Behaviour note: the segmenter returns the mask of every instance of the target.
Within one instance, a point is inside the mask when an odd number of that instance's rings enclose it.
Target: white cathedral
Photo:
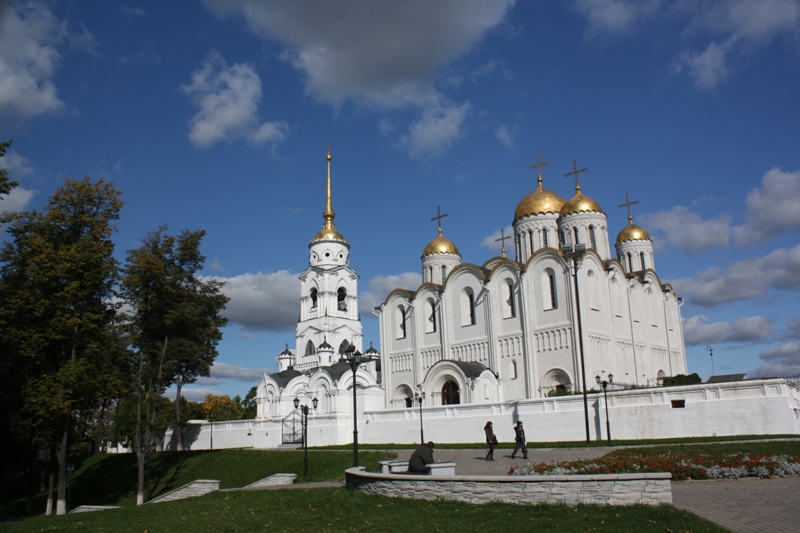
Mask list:
[[[575,195],[568,200],[542,186],[542,167],[548,163],[537,160],[538,186],[518,203],[513,218],[514,259],[505,256],[505,235],[501,236],[502,254],[479,265],[463,261],[456,245],[443,236],[439,212],[437,237],[424,247],[421,258],[423,282],[416,290],[394,289],[374,312],[379,317],[381,354],[370,345],[355,373],[345,357],[364,350],[358,306],[358,275],[350,265],[350,244],[335,227],[331,187],[331,156],[328,152],[326,201],[323,228],[309,241],[309,266],[300,276],[300,310],[294,351],[288,347],[278,356],[279,372],[264,375],[257,389],[257,417],[246,430],[250,447],[275,447],[286,437],[287,421],[297,421],[299,403],[310,407],[308,438],[316,444],[344,444],[352,441],[351,431],[358,430],[364,443],[414,442],[426,419],[429,438],[446,442],[480,442],[484,421],[493,419],[500,439],[511,439],[513,421],[526,417],[526,426],[542,440],[582,440],[586,422],[586,438],[604,438],[601,411],[619,420],[615,438],[655,438],[712,434],[800,433],[800,392],[785,384],[774,390],[761,385],[730,385],[740,392],[728,396],[721,387],[660,387],[664,377],[688,373],[680,312],[681,299],[656,275],[652,241],[647,232],[633,223],[627,194],[628,223],[617,235],[612,258],[607,216],[598,203],[582,194],[574,161]],[[780,395],[781,407],[766,417],[764,404]],[[607,404],[601,403],[600,382],[612,382]],[[591,431],[587,404],[582,402],[581,391],[591,391]],[[745,425],[725,425],[731,416],[740,417]]]

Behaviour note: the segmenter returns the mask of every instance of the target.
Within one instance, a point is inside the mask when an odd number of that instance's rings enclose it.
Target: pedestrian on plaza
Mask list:
[[[485,426],[484,429],[487,444],[489,445],[489,450],[486,456],[486,461],[494,461],[493,455],[494,449],[498,442],[496,436],[493,431],[492,422],[488,421]]]
[[[418,447],[412,454],[409,460],[408,467],[408,472],[415,473],[427,473],[429,470],[428,465],[434,462],[433,457],[433,452],[435,445],[433,441],[429,441],[429,442]]]
[[[514,427],[515,435],[515,442],[516,444],[514,450],[511,455],[511,458],[514,459],[516,455],[517,451],[521,450],[523,454],[523,458],[528,460],[528,454],[526,444],[526,440],[522,421],[518,421]]]

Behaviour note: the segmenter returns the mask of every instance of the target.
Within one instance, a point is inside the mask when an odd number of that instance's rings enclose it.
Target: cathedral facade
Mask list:
[[[538,187],[518,203],[513,220],[514,259],[506,257],[504,243],[502,255],[480,264],[464,263],[456,245],[443,236],[440,222],[438,236],[425,247],[421,256],[423,283],[415,290],[394,289],[376,311],[380,320],[383,388],[386,408],[401,408],[410,404],[410,399],[424,396],[423,405],[487,404],[539,398],[598,388],[594,379],[613,380],[612,388],[625,389],[659,384],[664,377],[687,373],[686,361],[678,297],[668,284],[661,284],[655,269],[652,241],[646,231],[633,224],[628,200],[628,223],[616,237],[614,257],[611,253],[607,216],[597,202],[581,193],[575,165],[576,193],[569,201],[543,187],[540,161]]]

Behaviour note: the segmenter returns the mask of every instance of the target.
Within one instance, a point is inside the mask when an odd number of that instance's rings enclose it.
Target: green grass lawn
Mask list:
[[[478,505],[438,500],[432,501],[398,499],[350,492],[345,489],[326,488],[215,493],[187,500],[107,511],[57,517],[39,517],[2,526],[5,533],[70,531],[115,533],[224,532],[253,532],[257,531],[298,532],[308,531],[329,532],[369,531],[378,532],[441,532],[472,531],[489,532],[558,531],[562,533],[591,531],[604,532],[723,532],[727,530],[701,518],[668,505],[654,507],[641,505],[621,507],[544,505],[528,506],[497,503]]]
[[[296,483],[329,480],[344,479],[344,470],[352,465],[353,453],[333,451],[309,451],[309,477],[303,477],[303,453],[299,450],[284,451],[264,450],[230,450],[155,453],[151,459],[149,471],[152,498],[156,497],[198,479],[214,479],[220,481],[220,489],[242,487],[276,473],[294,473],[298,475]],[[77,466],[70,485],[69,504],[71,509],[84,504],[109,505],[135,505],[137,480],[137,468],[136,457],[132,454],[109,455],[100,454],[92,456],[71,459]],[[397,457],[393,452],[373,452],[359,453],[359,463],[372,471],[378,471],[378,461]],[[21,515],[24,502],[20,494],[9,503],[4,505],[2,511],[15,515]],[[35,513],[43,512],[45,495],[39,494],[35,500]]]

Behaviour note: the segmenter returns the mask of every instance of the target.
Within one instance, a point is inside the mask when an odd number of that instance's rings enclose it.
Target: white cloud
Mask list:
[[[271,372],[270,370],[264,369],[251,369],[219,362],[215,362],[211,368],[211,378],[215,378],[219,380],[231,380],[247,382],[258,382],[263,376],[265,372]]]
[[[502,21],[517,0],[406,0],[402,2],[376,2],[372,0],[354,0],[347,2],[318,2],[310,0],[285,0],[266,2],[255,0],[204,0],[205,5],[219,17],[242,16],[253,33],[277,41],[284,47],[281,57],[305,75],[305,92],[315,100],[339,107],[346,102],[387,110],[417,108],[422,114],[411,124],[401,142],[412,158],[426,157],[442,153],[452,142],[461,136],[461,126],[470,104],[453,104],[433,86],[444,67],[470,50],[486,33]],[[492,61],[471,75],[478,77],[496,69]],[[383,135],[389,134],[391,122],[380,121],[380,130]]]
[[[800,373],[800,343],[796,342],[787,342],[777,347],[768,349],[762,352],[758,357],[764,362],[754,371],[749,373],[750,377],[781,376]]]
[[[575,0],[575,10],[587,19],[590,33],[602,32],[613,33],[625,32],[631,30],[635,25],[653,14],[659,6],[659,0]]]
[[[258,125],[258,106],[262,96],[261,80],[251,64],[234,64],[229,67],[218,52],[212,51],[207,57],[202,66],[193,73],[191,83],[180,87],[200,109],[192,119],[189,138],[196,147],[207,148],[220,141],[230,142],[239,139],[244,139],[255,144],[282,141],[288,132],[288,126],[283,122],[266,122]]]
[[[641,215],[641,224],[654,238],[656,244],[660,245],[662,240],[668,245],[679,249],[683,254],[692,254],[716,248],[726,248],[730,243],[731,235],[731,219],[729,215],[722,214],[710,219],[704,219],[684,206],[674,206],[671,210]]]
[[[502,244],[497,240],[501,238],[501,230],[497,230],[492,234],[484,238],[481,242],[481,247],[495,252],[500,253],[502,249]],[[502,229],[503,235],[508,238],[505,242],[505,247],[508,256],[509,251],[513,251],[514,247],[513,241],[514,237],[513,228],[509,225]]]
[[[699,315],[683,320],[684,337],[686,345],[699,345],[711,343],[742,343],[765,339],[771,336],[773,332],[771,323],[769,319],[759,316],[738,318],[735,322],[720,321],[712,323],[706,323],[707,316]]]
[[[295,328],[299,301],[300,289],[298,275],[289,271],[283,270],[271,273],[244,274],[230,278],[220,277],[213,278],[225,282],[222,292],[230,298],[223,315],[231,321],[247,329],[280,332],[291,331]]]
[[[800,339],[800,317],[794,317],[787,322],[787,328],[782,337],[782,338],[787,339]]]
[[[766,239],[787,231],[800,232],[800,211],[797,207],[800,203],[800,170],[785,172],[778,168],[773,168],[764,174],[761,185],[748,193],[746,203],[745,224],[733,228],[733,238],[735,243],[740,246],[758,246]]]
[[[796,0],[707,0],[703,2],[654,0],[575,0],[576,11],[586,19],[590,36],[601,34],[622,36],[644,32],[656,33],[662,31],[673,32],[685,43],[672,62],[671,69],[674,74],[686,73],[692,78],[697,88],[708,91],[713,90],[728,78],[732,69],[739,69],[776,39],[786,37],[791,46],[796,46],[796,38],[800,30],[800,2]],[[658,35],[660,43],[669,42],[673,37],[664,38]]]
[[[764,296],[769,289],[800,290],[800,244],[790,249],[780,248],[762,257],[745,259],[733,263],[723,270],[717,267],[698,272],[693,278],[683,278],[672,281],[672,286],[690,302],[703,307],[710,307],[734,301]]]
[[[416,272],[407,272],[399,274],[384,276],[375,276],[368,284],[368,290],[362,291],[359,295],[359,310],[362,315],[372,315],[373,309],[383,303],[390,292],[395,289],[400,288],[412,291],[416,290],[422,282],[422,275]]]
[[[511,131],[507,125],[503,124],[495,130],[495,138],[499,140],[502,144],[509,148],[514,147],[514,141],[513,136]]]
[[[31,199],[36,195],[38,191],[27,189],[20,185],[13,189],[9,195],[0,195],[0,212],[10,212],[15,213],[27,210]],[[10,180],[23,182],[24,178],[33,174],[34,170],[27,158],[15,152],[7,152],[4,157],[0,158],[0,168],[7,169]]]
[[[18,213],[27,210],[31,200],[39,191],[23,189],[20,185],[11,191],[8,195],[0,195],[0,212]]]
[[[61,57],[56,47],[64,41],[68,35],[66,23],[58,20],[48,9],[45,4],[37,2],[1,2],[0,7],[0,113],[22,118],[58,112],[63,109],[64,103],[57,97],[57,91],[52,79]]]
[[[470,108],[469,102],[459,106],[455,105],[434,106],[424,110],[421,116],[409,126],[408,134],[403,143],[408,148],[410,158],[415,159],[438,155],[445,151],[450,145],[462,136],[461,127],[466,115]]]

